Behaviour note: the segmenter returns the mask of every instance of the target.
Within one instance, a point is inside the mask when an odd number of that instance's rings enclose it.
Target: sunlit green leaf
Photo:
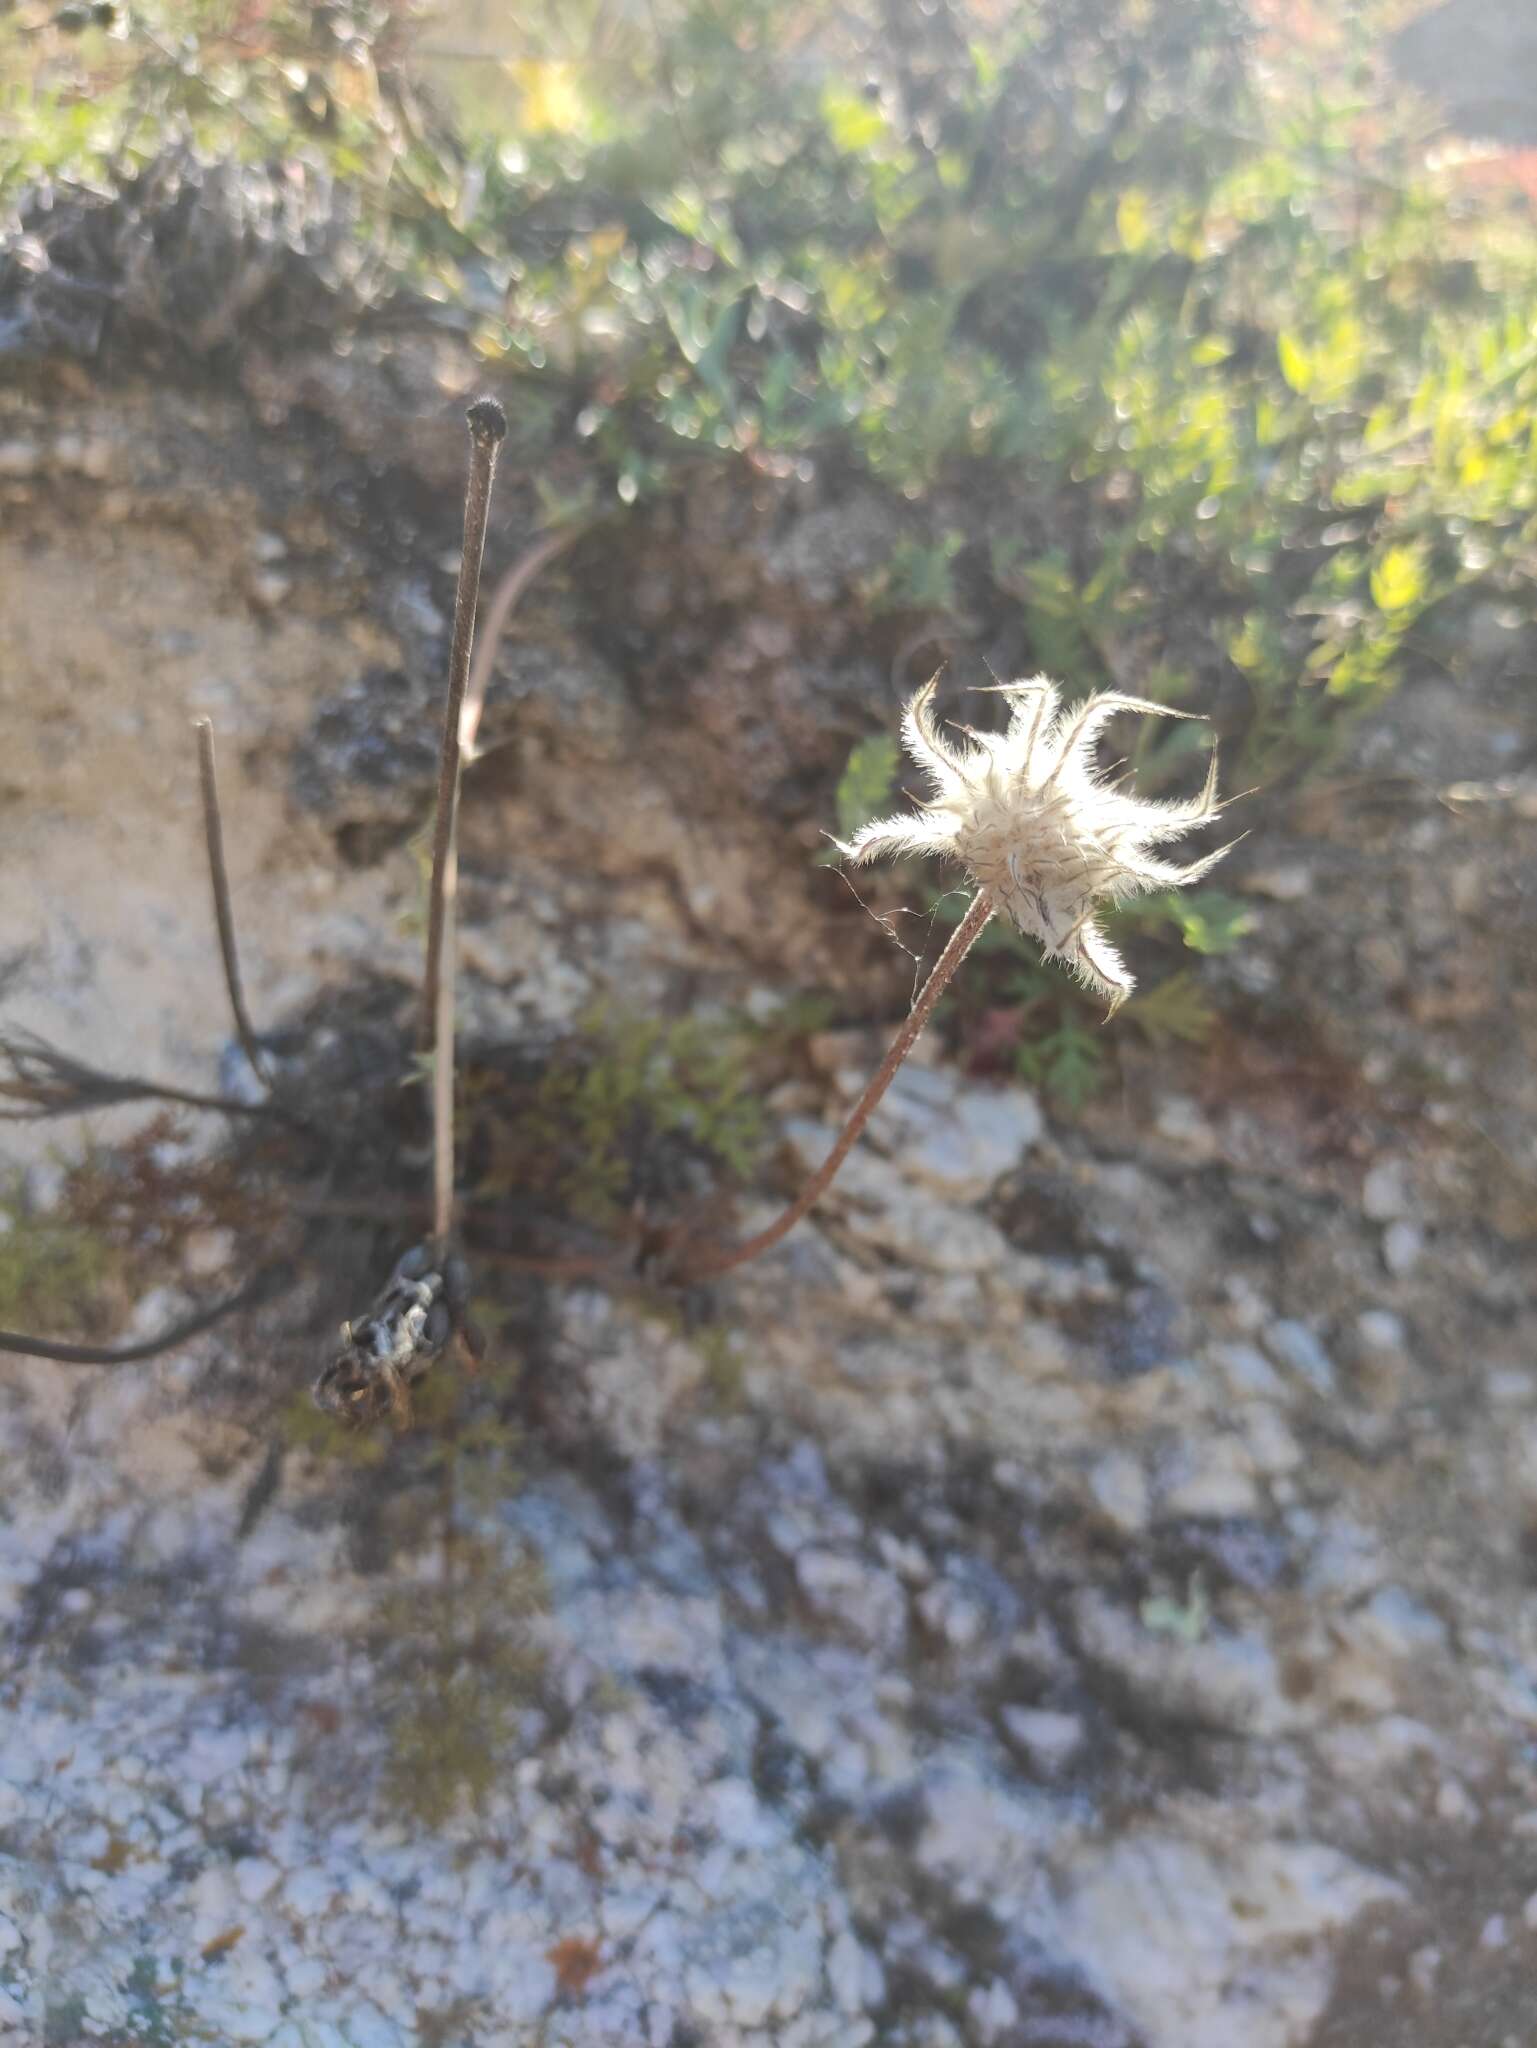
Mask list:
[[[1221,336],[1210,335],[1197,342],[1191,350],[1191,360],[1197,367],[1207,367],[1226,361],[1232,353],[1231,344]]]
[[[892,787],[899,761],[897,742],[888,735],[878,734],[859,741],[852,749],[837,787],[835,805],[840,836],[847,840],[865,824],[889,807],[892,799]]]
[[[1135,253],[1147,245],[1152,231],[1152,217],[1147,194],[1133,187],[1122,194],[1116,208],[1116,232],[1121,245],[1128,253]]]
[[[570,62],[530,60],[510,63],[506,67],[519,90],[521,123],[526,131],[535,134],[548,131],[569,134],[580,129],[588,113],[582,78],[576,66]]]
[[[1216,890],[1175,892],[1170,899],[1171,912],[1187,947],[1203,955],[1214,955],[1228,952],[1253,929],[1255,921],[1253,910],[1240,899]]]
[[[821,110],[828,134],[836,149],[847,155],[858,155],[872,148],[888,134],[885,116],[877,102],[829,84],[822,93]]]
[[[1392,613],[1408,608],[1418,601],[1424,589],[1423,561],[1419,550],[1411,546],[1392,546],[1382,554],[1372,568],[1370,582],[1373,601],[1381,611]]]
[[[1307,396],[1312,387],[1314,374],[1313,357],[1294,333],[1283,331],[1277,338],[1277,354],[1282,375],[1289,386],[1300,395]]]

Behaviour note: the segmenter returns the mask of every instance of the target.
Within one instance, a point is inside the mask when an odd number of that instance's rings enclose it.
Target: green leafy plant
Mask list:
[[[875,734],[854,744],[835,791],[835,812],[839,837],[849,839],[868,821],[889,805],[900,759],[900,751],[896,740],[888,734]],[[836,860],[836,851],[823,857]]]
[[[506,1766],[508,1746],[536,1689],[543,1661],[528,1625],[545,1605],[542,1577],[532,1561],[509,1561],[496,1545],[457,1533],[452,1536],[451,1565],[437,1587],[403,1586],[382,1596],[373,1615],[380,1661],[378,1710],[388,1732],[388,1748],[381,1789],[388,1806],[422,1826],[440,1827],[463,1805],[479,1811]]]
[[[659,1140],[669,1140],[730,1179],[746,1179],[757,1160],[764,1135],[762,1105],[752,1085],[752,1059],[758,1036],[741,1020],[725,1015],[665,1021],[633,1015],[601,1003],[586,1012],[572,1041],[558,1049],[528,1094],[498,1100],[502,1085],[491,1077],[469,1080],[465,1106],[471,1121],[484,1104],[492,1153],[480,1186],[483,1197],[525,1186],[542,1186],[571,1216],[600,1227],[610,1224],[638,1193],[641,1161]]]
[[[123,1263],[103,1236],[61,1212],[38,1212],[27,1201],[19,1179],[0,1198],[0,1324],[62,1332],[93,1328],[109,1296],[119,1291]]]
[[[869,598],[874,611],[901,609],[946,613],[956,610],[957,595],[951,566],[966,544],[966,535],[950,529],[931,542],[905,537],[897,542],[888,565],[873,585]]]
[[[1121,906],[1116,919],[1121,928],[1155,932],[1167,928],[1176,932],[1186,947],[1201,955],[1220,955],[1229,952],[1255,927],[1253,908],[1239,898],[1215,889],[1192,889],[1188,891],[1168,891],[1130,900]]]
[[[1055,1027],[1021,1045],[1015,1062],[1021,1078],[1039,1085],[1069,1113],[1079,1111],[1099,1090],[1105,1078],[1105,1058],[1092,1029],[1078,1007],[1062,1005]]]
[[[774,0],[674,0],[607,26],[597,63],[586,9],[521,6],[485,65],[438,60],[434,30],[375,0],[239,8],[234,0],[150,1],[103,24],[0,19],[0,207],[40,176],[108,188],[170,145],[250,163],[279,159],[347,184],[382,289],[410,288],[448,310],[515,394],[514,422],[573,423],[593,473],[573,488],[625,502],[682,487],[698,467],[739,465],[784,478],[859,468],[900,496],[913,526],[867,594],[870,606],[953,613],[955,558],[977,542],[967,606],[1024,628],[1035,661],[1085,689],[1119,682],[1199,708],[1222,685],[1249,781],[1325,762],[1430,631],[1455,650],[1450,621],[1480,593],[1522,620],[1534,616],[1537,254],[1514,211],[1466,204],[1451,172],[1428,164],[1413,110],[1373,62],[1371,14],[1298,52],[1272,40],[1254,67],[1254,23],[1239,0],[1045,0],[890,17],[871,0],[786,21]]]
[[[1154,1048],[1163,1049],[1176,1044],[1199,1047],[1210,1038],[1218,1022],[1217,1010],[1195,976],[1187,970],[1179,970],[1148,988],[1135,998],[1128,1010],[1128,1021]]]

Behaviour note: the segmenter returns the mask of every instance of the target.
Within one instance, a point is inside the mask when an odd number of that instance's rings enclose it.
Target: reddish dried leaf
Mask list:
[[[242,1923],[226,1930],[205,1944],[200,1953],[203,1961],[212,1962],[229,1953],[244,1935],[245,1929]]]
[[[584,1995],[587,1985],[603,1966],[597,1943],[587,1937],[571,1935],[564,1938],[547,1951],[547,1958],[555,1968],[559,1987],[565,1995],[578,1998]]]

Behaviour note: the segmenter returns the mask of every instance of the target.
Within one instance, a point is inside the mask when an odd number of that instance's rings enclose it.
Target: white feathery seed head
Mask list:
[[[839,850],[856,863],[891,855],[938,854],[960,861],[994,906],[1108,1000],[1112,1015],[1135,985],[1123,962],[1095,921],[1098,909],[1141,892],[1193,882],[1217,863],[1227,847],[1184,865],[1170,864],[1150,851],[1218,814],[1215,748],[1201,794],[1180,802],[1145,801],[1104,779],[1095,758],[1096,739],[1105,723],[1118,712],[1133,711],[1165,717],[1189,717],[1168,707],[1115,692],[1101,693],[1064,710],[1056,686],[1044,677],[998,686],[1010,704],[1010,722],[1001,734],[970,730],[962,740],[943,735],[933,715],[937,676],[912,698],[903,720],[904,744],[932,781],[934,796],[919,812],[870,822]]]

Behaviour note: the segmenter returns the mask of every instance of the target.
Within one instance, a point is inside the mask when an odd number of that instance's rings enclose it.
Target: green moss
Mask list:
[[[670,1141],[728,1179],[748,1178],[761,1151],[765,1131],[761,1101],[753,1086],[752,1056],[759,1042],[749,1027],[729,1017],[668,1022],[624,1013],[609,1005],[597,1005],[583,1017],[575,1038],[554,1057],[534,1089],[532,1100],[501,1129],[500,1159],[490,1186],[545,1185],[569,1214],[600,1227],[614,1222],[655,1167],[655,1154]]]
[[[389,1436],[386,1424],[372,1430],[352,1427],[336,1416],[318,1409],[307,1387],[290,1395],[278,1411],[277,1428],[286,1446],[300,1454],[335,1460],[343,1465],[364,1468],[381,1464],[389,1449]]]
[[[18,1179],[0,1197],[0,1326],[53,1336],[96,1331],[107,1303],[122,1278],[122,1262],[114,1247],[98,1231],[58,1213],[39,1213],[27,1205]]]
[[[723,1324],[711,1324],[694,1334],[694,1343],[705,1363],[705,1386],[712,1400],[724,1413],[736,1412],[743,1406],[745,1392],[746,1361],[741,1347],[733,1341],[733,1332]]]
[[[428,1590],[417,1585],[385,1594],[375,1615],[382,1669],[375,1707],[387,1730],[388,1748],[380,1789],[389,1808],[424,1826],[440,1827],[464,1806],[479,1811],[504,1770],[519,1717],[535,1693],[544,1660],[526,1625],[546,1604],[542,1574],[530,1559],[508,1561],[494,1546],[456,1535],[446,1550],[442,1585]]]

